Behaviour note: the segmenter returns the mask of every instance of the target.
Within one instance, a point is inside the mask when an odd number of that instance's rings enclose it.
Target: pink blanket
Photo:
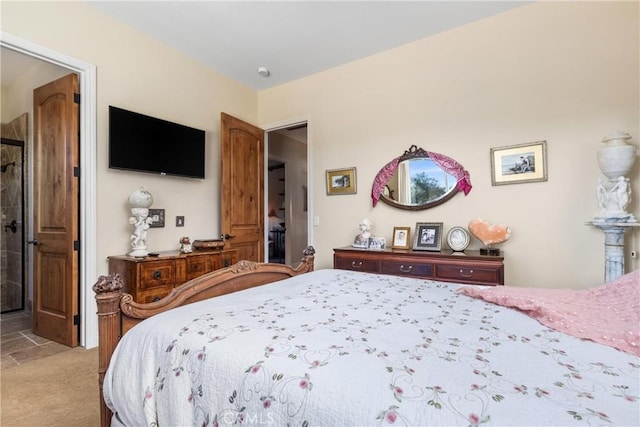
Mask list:
[[[640,356],[640,270],[628,274],[604,285],[588,290],[552,289],[505,287],[481,288],[471,286],[462,288],[461,292],[467,295],[505,306],[516,308],[536,319],[541,323],[551,328],[579,338],[587,339]]]

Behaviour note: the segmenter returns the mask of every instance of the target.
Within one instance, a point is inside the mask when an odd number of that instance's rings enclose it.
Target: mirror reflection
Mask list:
[[[436,202],[457,191],[456,187],[457,179],[452,175],[443,170],[429,158],[416,158],[402,161],[387,183],[381,199],[386,202],[391,202],[407,207],[419,208]]]
[[[400,156],[393,159],[381,168],[373,182],[371,195],[374,208],[380,199],[387,204],[401,209],[418,210],[434,207],[448,200],[460,191],[466,195],[471,191],[472,187],[469,174],[460,163],[445,155],[434,152],[430,152],[413,145]]]

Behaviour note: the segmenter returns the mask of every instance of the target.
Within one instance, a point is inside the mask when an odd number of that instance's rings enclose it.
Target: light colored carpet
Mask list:
[[[78,347],[61,353],[1,371],[0,375],[1,389],[0,425],[8,427],[37,426],[68,427],[72,426],[85,427],[99,426],[98,348],[88,350]]]

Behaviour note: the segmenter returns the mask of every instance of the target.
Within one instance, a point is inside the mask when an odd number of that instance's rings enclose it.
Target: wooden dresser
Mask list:
[[[137,258],[126,256],[109,256],[109,273],[118,273],[124,281],[124,292],[131,294],[135,302],[146,303],[156,301],[167,295],[174,287],[209,272],[237,263],[237,250],[197,250],[188,254],[183,254],[178,251],[159,252],[159,256],[149,256],[142,258]]]
[[[470,284],[495,286],[504,284],[504,271],[503,256],[490,256],[480,255],[479,251],[469,250],[462,253],[445,250],[438,252],[386,249],[382,250],[366,250],[348,247],[334,249],[334,268],[340,269],[387,274]]]

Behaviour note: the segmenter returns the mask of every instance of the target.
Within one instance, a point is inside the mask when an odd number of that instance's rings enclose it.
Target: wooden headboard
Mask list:
[[[229,267],[214,271],[187,282],[173,289],[169,295],[158,301],[146,304],[134,302],[132,296],[122,292],[123,282],[119,275],[113,274],[99,277],[93,289],[96,294],[98,321],[99,347],[99,379],[101,414],[101,427],[110,426],[112,414],[102,398],[103,382],[112,355],[121,337],[134,326],[145,319],[174,308],[210,298],[270,283],[312,271],[314,267],[315,249],[310,246],[305,249],[300,263],[295,268],[283,264],[261,263],[241,261]]]

